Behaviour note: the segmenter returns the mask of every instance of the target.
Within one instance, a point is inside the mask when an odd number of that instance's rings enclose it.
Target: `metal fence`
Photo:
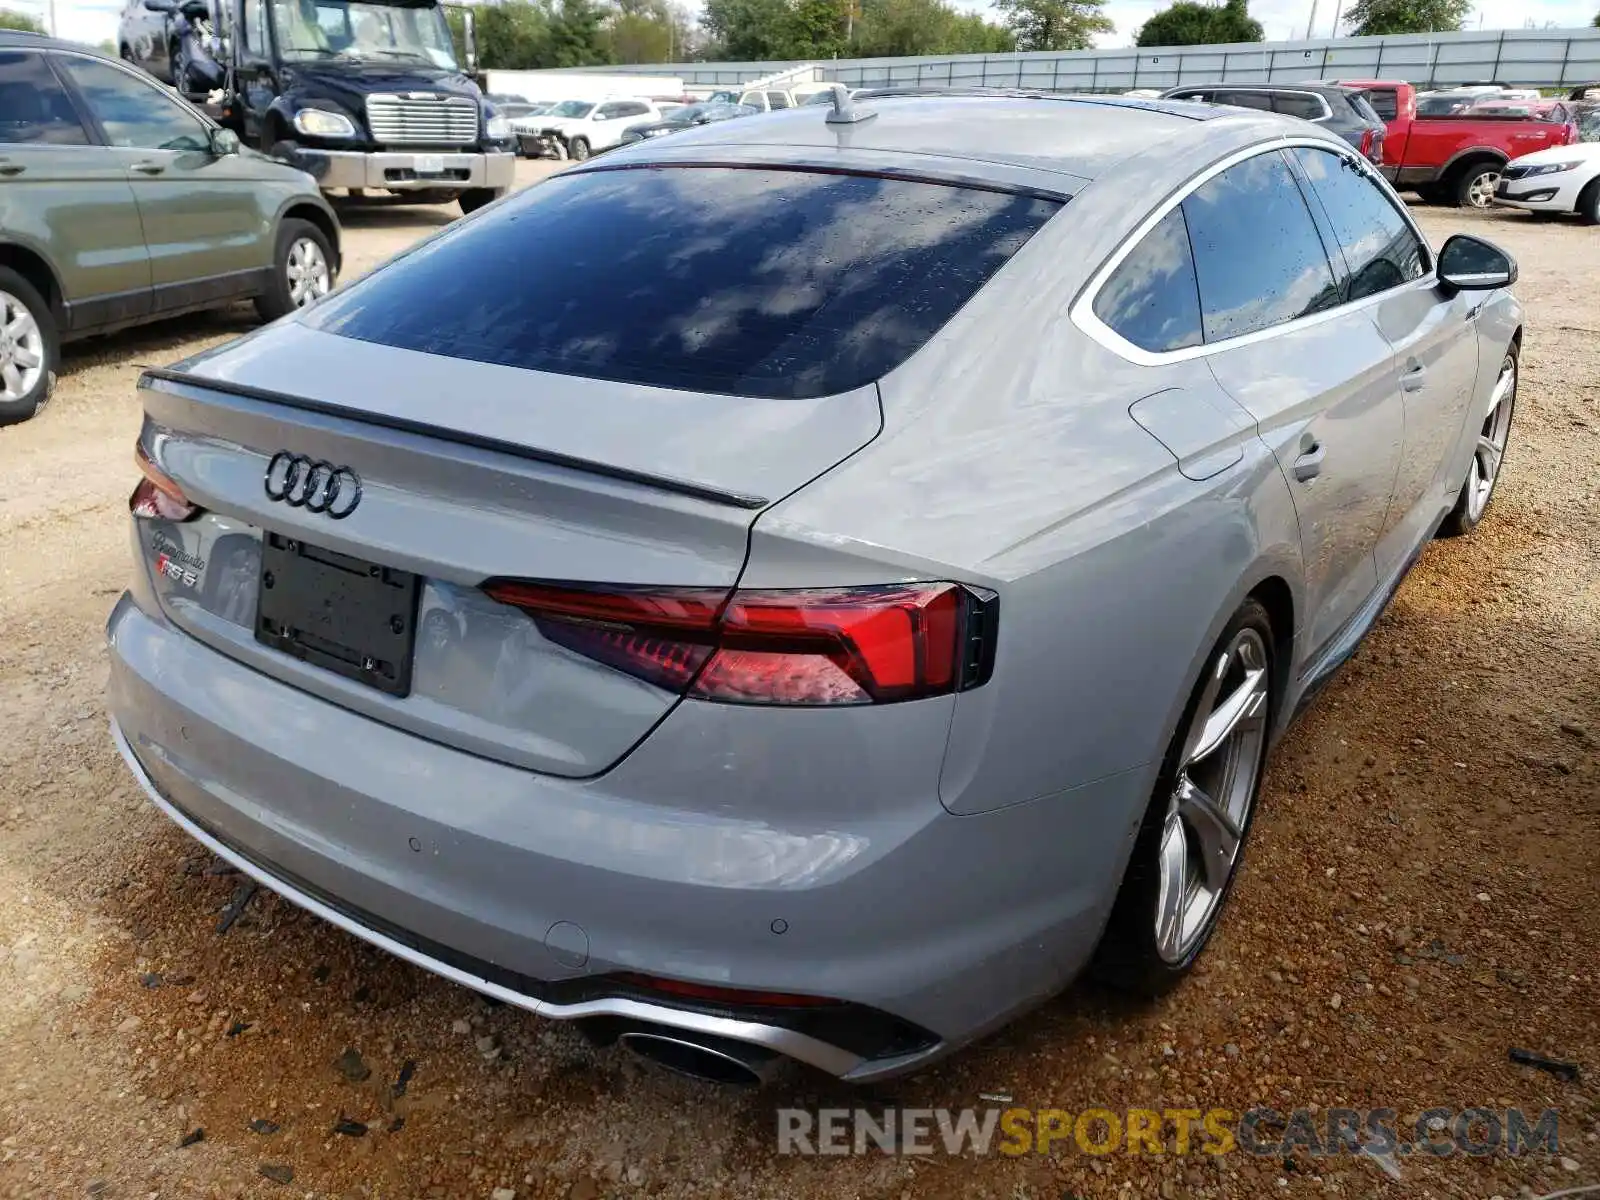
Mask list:
[[[780,72],[868,87],[925,85],[1015,87],[1060,91],[1118,91],[1217,81],[1288,82],[1327,78],[1399,78],[1424,87],[1493,80],[1528,87],[1570,86],[1600,80],[1600,29],[1480,31],[1186,47],[839,60],[820,63],[778,62],[653,64],[627,67],[629,73],[655,73],[682,77],[686,84],[735,86]]]

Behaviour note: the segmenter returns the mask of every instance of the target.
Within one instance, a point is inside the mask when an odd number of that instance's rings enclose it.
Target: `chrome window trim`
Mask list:
[[[1136,365],[1155,366],[1181,362],[1259,342],[1290,331],[1304,329],[1375,304],[1407,287],[1436,286],[1436,263],[1432,247],[1408,211],[1394,199],[1391,188],[1373,168],[1345,145],[1320,138],[1287,137],[1234,151],[1191,177],[1141,220],[1093,274],[1069,309],[1069,318],[1080,331],[1107,350]],[[1384,193],[1423,248],[1426,258],[1424,275],[1381,292],[1245,334],[1175,350],[1155,352],[1138,347],[1103,322],[1092,309],[1107,280],[1158,223],[1202,185],[1229,168],[1256,156],[1302,146],[1329,151],[1356,165],[1368,177],[1382,184]],[[1307,197],[1308,211],[1321,236],[1321,227]]]
[[[1289,94],[1312,98],[1320,104],[1322,111],[1320,116],[1308,119],[1312,123],[1318,123],[1331,119],[1334,113],[1325,96],[1320,93],[1287,86],[1249,85],[1205,85],[1195,87],[1195,91],[1204,91],[1211,94],[1199,102],[1215,104],[1220,103],[1213,98],[1217,92],[1233,92],[1253,94],[1265,94],[1271,96]],[[1183,100],[1192,98],[1183,96],[1172,96],[1173,99]]]

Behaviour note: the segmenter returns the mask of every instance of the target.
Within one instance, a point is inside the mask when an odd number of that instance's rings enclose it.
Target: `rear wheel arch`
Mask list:
[[[1274,669],[1277,676],[1274,693],[1280,700],[1286,696],[1293,662],[1296,630],[1294,594],[1286,579],[1276,573],[1265,577],[1250,590],[1249,597],[1258,600],[1266,610],[1272,627],[1274,647]]]
[[[59,324],[65,325],[65,298],[55,273],[47,261],[39,254],[22,246],[0,242],[0,266],[5,266],[16,272],[28,281],[46,301]]]

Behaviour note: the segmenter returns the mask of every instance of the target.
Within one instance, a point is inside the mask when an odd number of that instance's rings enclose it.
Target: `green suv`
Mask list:
[[[309,175],[240,147],[239,140],[150,78],[85,46],[0,30],[0,426],[29,418],[44,403],[54,379],[61,341],[250,298],[264,319],[275,319],[330,291],[338,268],[340,229],[336,218]]]

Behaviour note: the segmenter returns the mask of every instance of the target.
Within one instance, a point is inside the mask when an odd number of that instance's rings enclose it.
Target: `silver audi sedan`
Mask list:
[[[457,982],[700,1077],[749,1082],[792,1060],[853,1081],[890,1077],[948,1054],[1055,993],[1086,969],[1145,993],[1174,986],[1208,943],[1243,857],[1269,747],[1367,631],[1431,537],[1472,531],[1491,500],[1514,414],[1523,319],[1509,257],[1461,235],[1434,250],[1372,167],[1332,135],[1269,113],[1134,98],[868,93],[647,142],[562,173],[453,226],[358,282],[276,325],[142,379],[141,479],[131,499],[137,580],[110,617],[113,737],[150,800],[204,846],[340,928]]]

